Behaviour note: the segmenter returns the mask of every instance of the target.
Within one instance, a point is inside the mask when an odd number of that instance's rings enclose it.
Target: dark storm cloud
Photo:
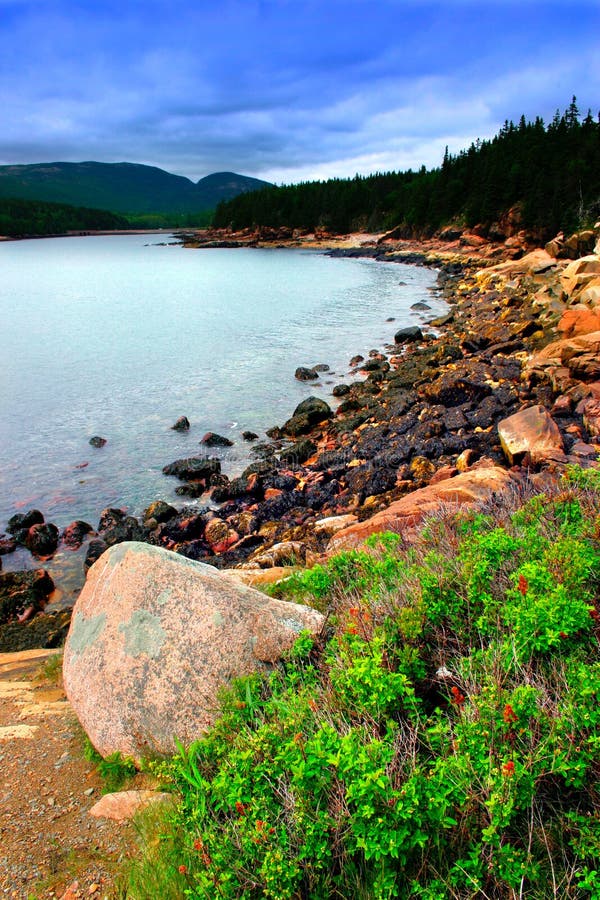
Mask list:
[[[493,134],[506,118],[540,114],[548,118],[576,92],[582,109],[599,106],[600,80],[597,40],[600,19],[598,2],[444,2],[340,0],[313,2],[226,0],[219,5],[201,0],[190,7],[157,0],[116,2],[0,0],[0,97],[4,119],[0,137],[0,162],[30,162],[63,159],[127,160],[150,163],[196,178],[223,168],[283,180],[438,164],[446,144],[456,151],[476,138]]]

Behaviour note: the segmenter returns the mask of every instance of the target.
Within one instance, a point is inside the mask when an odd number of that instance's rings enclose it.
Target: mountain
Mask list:
[[[214,173],[195,183],[187,178],[169,173],[160,168],[132,163],[102,163],[90,161],[80,163],[58,162],[24,165],[0,165],[0,198],[14,198],[45,201],[110,210],[114,212],[133,214],[162,213],[193,213],[214,208],[219,202],[231,199],[239,194],[270,186],[268,182],[229,172]]]

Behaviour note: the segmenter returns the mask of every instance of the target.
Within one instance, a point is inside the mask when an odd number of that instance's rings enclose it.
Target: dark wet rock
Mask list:
[[[200,442],[202,444],[209,447],[229,447],[233,446],[233,441],[226,437],[213,432],[207,432],[202,438]]]
[[[121,509],[108,507],[101,512],[97,530],[101,532],[118,524],[125,518],[126,513]]]
[[[265,485],[272,489],[284,491],[291,491],[297,487],[299,479],[295,476],[289,473],[275,473],[266,480]]]
[[[311,396],[302,401],[295,409],[293,415],[307,415],[312,422],[316,423],[331,417],[333,414],[331,409],[325,401],[319,398]]]
[[[191,499],[196,499],[202,496],[206,492],[207,488],[204,482],[198,482],[196,483],[190,483],[181,485],[175,488],[175,493],[179,496],[189,497]]]
[[[248,430],[242,432],[242,436],[243,440],[250,442],[254,441],[258,439],[258,434]]]
[[[215,458],[203,457],[190,457],[177,460],[165,466],[162,471],[165,475],[173,476],[185,481],[207,481],[211,475],[221,472],[221,465],[219,460]]]
[[[395,486],[397,475],[395,469],[388,469],[372,463],[366,463],[368,464],[348,470],[347,480],[348,486],[352,493],[359,495],[361,501],[370,496],[384,493]]]
[[[71,549],[78,549],[82,544],[86,535],[93,531],[92,526],[81,520],[76,520],[68,525],[63,531],[61,538],[64,544]]]
[[[345,396],[350,393],[351,387],[346,384],[342,383],[335,386],[332,391],[332,395],[335,397],[340,397]]]
[[[161,542],[170,541],[177,543],[185,542],[197,539],[203,537],[206,521],[206,516],[195,512],[184,511],[174,519],[172,519],[160,525],[158,532]]]
[[[186,416],[180,416],[175,423],[171,426],[171,430],[182,432],[189,431],[190,427],[190,422]]]
[[[2,536],[0,539],[0,556],[9,554],[13,552],[17,546],[17,542],[13,538],[9,538]]]
[[[297,406],[292,416],[284,425],[282,430],[286,434],[293,437],[308,433],[317,424],[333,416],[333,412],[327,403],[322,399],[315,397],[309,397]]]
[[[228,485],[217,488],[213,491],[212,496],[214,501],[220,503],[230,500],[248,498],[260,498],[263,494],[262,482],[260,477],[256,472],[246,477],[242,476],[231,480]]]
[[[330,371],[330,366],[326,364],[318,364],[312,367],[312,368],[314,372],[321,373]]]
[[[126,541],[146,541],[146,533],[144,529],[137,519],[131,516],[125,516],[122,521],[109,528],[102,531],[102,538],[109,547]]]
[[[372,358],[360,365],[361,371],[366,372],[387,372],[391,368],[389,363],[386,359],[376,358]]]
[[[181,555],[189,559],[197,561],[210,560],[210,564],[214,564],[214,555],[209,545],[203,539],[197,539],[188,542],[179,547],[176,552]]]
[[[335,473],[345,472],[346,468],[351,457],[347,450],[339,449],[321,452],[318,457],[315,464],[315,469],[322,471],[331,471]]]
[[[430,320],[428,324],[434,327],[443,327],[450,324],[454,323],[455,316],[453,312],[448,313]]]
[[[431,306],[424,302],[420,301],[411,305],[410,309],[417,311],[429,311],[431,308]]]
[[[162,500],[157,500],[151,504],[144,512],[142,518],[144,524],[147,524],[148,520],[153,520],[158,524],[165,522],[178,515],[178,511],[174,507]]]
[[[409,343],[423,340],[423,334],[419,326],[409,326],[398,330],[394,336],[394,340],[396,344],[400,344]]]
[[[267,459],[275,457],[277,446],[275,443],[261,442],[252,447],[250,452],[252,456],[258,457],[262,459]]]
[[[316,445],[308,439],[304,439],[297,442],[290,447],[280,452],[279,457],[281,462],[291,467],[298,465],[302,465],[307,460],[316,452]]]
[[[241,477],[248,479],[253,475],[266,475],[275,471],[277,466],[276,460],[272,458],[255,461],[245,468]]]
[[[479,427],[483,429],[495,424],[497,420],[506,413],[502,406],[494,396],[492,395],[483,398],[472,410],[467,412],[465,417],[468,419],[469,425],[473,428]]]
[[[432,383],[425,384],[422,389],[424,396],[431,401],[449,407],[459,406],[468,401],[479,401],[492,392],[489,385],[479,379],[462,376],[452,371],[444,373]]]
[[[37,556],[44,557],[51,556],[56,550],[58,545],[59,533],[57,526],[52,523],[35,524],[29,528],[25,540],[25,546],[29,549],[31,553]]]
[[[355,397],[349,397],[340,404],[337,410],[337,415],[342,415],[348,412],[353,412],[361,408],[361,404]]]
[[[84,563],[84,572],[87,572],[89,569],[100,557],[108,548],[107,542],[99,538],[91,540],[89,543]]]
[[[89,444],[96,448],[101,448],[105,446],[108,440],[100,436],[96,435],[89,439]]]
[[[354,367],[358,365],[360,363],[364,361],[364,356],[363,356],[359,354],[352,357],[349,362],[350,367]]]
[[[46,570],[39,569],[34,571],[28,571],[6,572],[0,573],[0,624],[15,620],[23,620],[32,616],[44,608],[50,595],[54,589],[54,582]]]
[[[281,440],[284,436],[281,427],[275,426],[266,431],[266,435],[273,440]]]
[[[9,519],[6,530],[10,534],[14,534],[18,531],[29,529],[31,526],[44,523],[44,516],[38,509],[33,509],[23,513],[15,514]]]
[[[314,369],[305,367],[298,367],[295,371],[295,377],[297,380],[304,381],[317,380],[319,376],[318,372],[314,371]]]
[[[444,410],[443,419],[445,427],[448,431],[457,431],[467,426],[467,420],[460,406]]]
[[[63,645],[68,631],[71,618],[71,610],[61,610],[48,613],[38,613],[35,617],[23,624],[13,622],[0,626],[0,652],[17,652],[37,648],[57,648]]]

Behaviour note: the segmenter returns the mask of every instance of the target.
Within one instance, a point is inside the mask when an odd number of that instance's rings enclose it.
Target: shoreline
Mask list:
[[[288,421],[269,428],[270,441],[255,451],[254,460],[239,477],[227,478],[215,464],[211,471],[180,472],[183,487],[220,505],[205,513],[193,508],[178,510],[162,501],[152,504],[139,521],[116,510],[104,510],[95,536],[85,544],[89,564],[108,547],[123,540],[142,540],[236,573],[253,584],[276,580],[294,564],[311,565],[327,558],[336,534],[360,525],[410,493],[485,464],[508,468],[497,432],[498,423],[523,407],[539,404],[553,412],[558,391],[542,379],[526,381],[521,377],[531,358],[556,337],[560,310],[551,306],[540,314],[539,294],[560,278],[566,264],[549,257],[508,261],[495,267],[470,254],[459,261],[454,250],[443,261],[430,246],[420,253],[396,242],[393,248],[362,244],[328,248],[333,255],[362,255],[441,268],[437,286],[449,306],[449,313],[431,322],[439,333],[402,338],[366,359],[353,360],[362,377],[338,395],[342,401],[335,412],[322,400],[308,408],[302,402]],[[575,402],[565,402],[556,416],[565,452],[532,467],[555,473],[569,461],[591,462],[599,449]],[[48,610],[11,629],[11,641],[26,635],[32,624],[55,615]],[[578,443],[584,448],[578,456],[572,449]],[[65,615],[59,629],[66,631]]]

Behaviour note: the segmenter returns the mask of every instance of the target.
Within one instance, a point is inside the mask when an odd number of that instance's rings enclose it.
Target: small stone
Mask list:
[[[108,440],[100,436],[97,435],[90,438],[89,443],[92,446],[96,448],[101,448],[105,446]]]
[[[83,791],[85,796],[92,796],[93,792],[94,794],[94,789],[95,788],[91,787]]]

